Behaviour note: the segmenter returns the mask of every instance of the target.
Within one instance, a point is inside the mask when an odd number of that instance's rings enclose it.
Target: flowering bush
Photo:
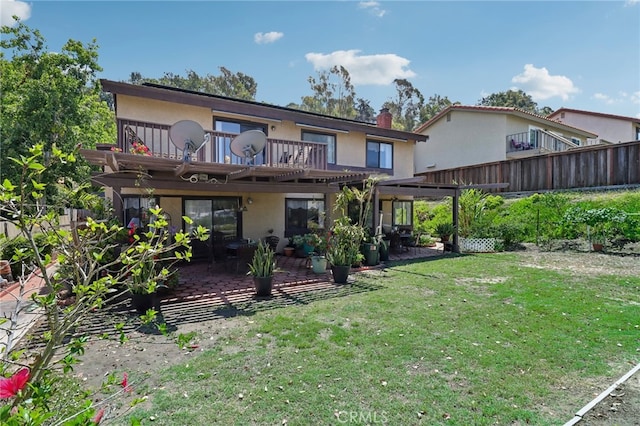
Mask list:
[[[122,152],[123,150],[121,148],[117,147],[111,147],[110,151],[115,152]]]
[[[133,141],[130,151],[133,154],[140,155],[151,156],[151,154],[150,149],[143,143]]]

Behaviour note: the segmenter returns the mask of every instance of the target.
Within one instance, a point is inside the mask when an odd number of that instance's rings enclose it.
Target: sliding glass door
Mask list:
[[[185,223],[185,231],[191,233],[200,225],[208,229],[211,236],[215,234],[226,239],[234,239],[242,236],[242,223],[241,219],[242,215],[238,212],[239,208],[239,197],[214,197],[212,198],[196,198],[184,199],[184,205],[183,210],[185,215],[193,220],[192,224]],[[211,250],[211,245],[209,241],[203,242],[196,240],[192,241],[193,253],[193,258],[198,258],[209,257]]]

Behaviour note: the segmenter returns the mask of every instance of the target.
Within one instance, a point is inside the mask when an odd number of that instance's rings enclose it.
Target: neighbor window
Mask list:
[[[315,229],[324,229],[325,205],[324,200],[308,199],[292,199],[285,199],[285,237],[291,237],[294,235],[303,235],[308,233]]]
[[[336,135],[332,134],[328,134],[305,131],[302,131],[302,136],[301,134],[302,141],[313,142],[321,143],[327,146],[327,163],[331,164],[335,164],[336,162],[335,147],[336,149]]]
[[[408,201],[397,200],[393,201],[392,208],[392,212],[393,226],[408,226],[412,225],[412,213],[413,201]]]
[[[129,227],[130,224],[138,226],[144,226],[148,224],[150,220],[149,208],[155,208],[157,203],[155,198],[141,197],[124,197],[123,200],[124,220],[123,222],[125,227]],[[133,218],[135,222],[131,222]]]
[[[393,169],[393,145],[389,143],[385,143],[374,141],[367,141],[366,166],[372,168],[376,168]]]

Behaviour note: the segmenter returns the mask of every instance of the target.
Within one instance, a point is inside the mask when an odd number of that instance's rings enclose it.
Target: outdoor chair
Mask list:
[[[257,247],[255,244],[250,244],[246,243],[238,246],[234,253],[228,254],[225,262],[227,271],[233,272],[237,274],[244,273],[246,274],[248,271],[248,265],[252,260]]]

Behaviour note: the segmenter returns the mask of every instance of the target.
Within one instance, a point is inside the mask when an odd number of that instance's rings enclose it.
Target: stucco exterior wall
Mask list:
[[[120,118],[170,125],[181,120],[192,120],[197,122],[206,130],[212,130],[212,114],[210,109],[206,108],[182,104],[128,96],[119,94],[117,97],[117,116]]]
[[[558,118],[558,120],[568,125],[579,128],[584,129],[597,134],[598,136],[597,140],[605,140],[614,143],[628,142],[636,139],[635,128],[632,122],[627,121],[614,119],[614,118],[583,114],[568,111],[564,113],[564,118]]]
[[[506,159],[505,135],[507,131],[505,115],[477,112],[451,111],[451,120],[447,121],[446,114],[422,133],[429,136],[429,140],[425,143],[416,144],[414,163],[416,173],[453,168],[463,166],[488,162],[499,161]]]

